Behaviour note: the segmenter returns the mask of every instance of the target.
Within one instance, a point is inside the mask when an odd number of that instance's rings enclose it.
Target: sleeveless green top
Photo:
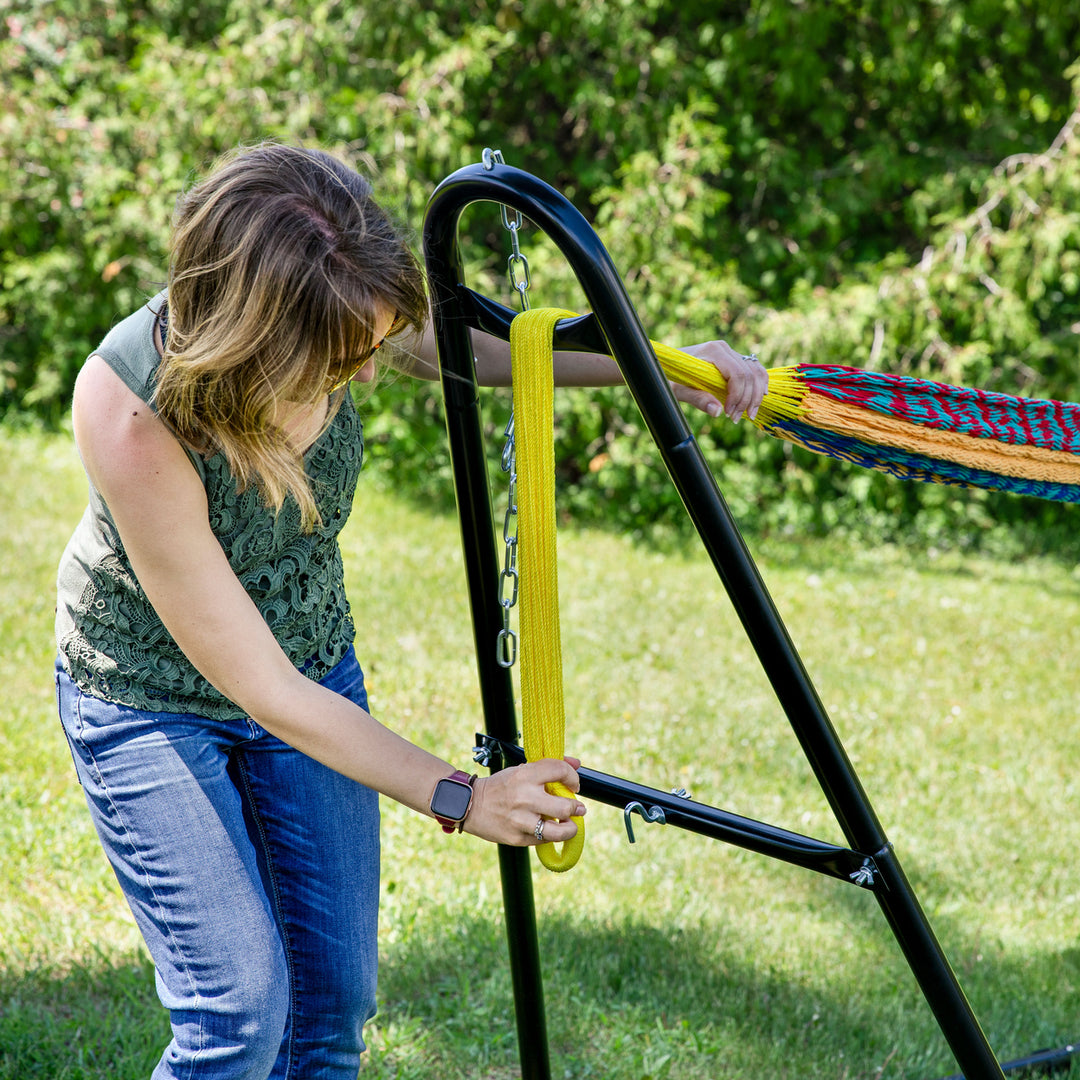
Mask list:
[[[362,423],[348,393],[331,422],[303,458],[323,523],[310,533],[301,531],[299,506],[290,497],[276,515],[253,486],[241,493],[221,453],[207,459],[188,453],[206,488],[211,526],[238,577],[289,658],[306,676],[319,681],[346,654],[355,634],[345,590],[338,536],[350,513],[363,454]],[[196,671],[165,628],[137,582],[107,506],[91,483],[88,506],[63,555],[59,566],[56,635],[62,664],[75,683],[90,695],[148,711],[193,713],[215,719],[240,719],[246,713],[218,692]],[[154,323],[164,295],[114,326],[96,351],[143,402],[151,403],[159,357],[153,343]]]

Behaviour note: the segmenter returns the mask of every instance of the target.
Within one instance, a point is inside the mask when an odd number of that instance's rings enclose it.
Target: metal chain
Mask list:
[[[518,599],[519,579],[517,568],[517,546],[516,457],[514,435],[514,415],[512,410],[504,434],[504,444],[501,460],[501,470],[508,475],[508,503],[503,526],[503,539],[505,547],[504,562],[499,584],[499,602],[502,609],[502,627],[496,641],[496,660],[501,667],[510,668],[516,662],[518,638],[510,627],[511,611]],[[507,264],[507,276],[512,289],[517,293],[522,312],[529,310],[528,290],[530,285],[529,263],[519,247],[519,230],[524,220],[520,211],[512,211],[505,205],[501,205],[502,226],[510,233],[511,251]],[[504,164],[501,150],[484,149],[482,157],[482,166],[489,171],[497,164]]]

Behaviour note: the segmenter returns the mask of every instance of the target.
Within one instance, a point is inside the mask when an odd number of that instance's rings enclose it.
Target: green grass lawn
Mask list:
[[[1072,765],[1080,690],[1080,573],[1048,561],[1015,563],[788,540],[754,545],[763,575],[881,819],[998,1056],[1004,1061],[1080,1038],[1080,782]],[[871,895],[838,881],[639,819],[631,848],[618,810],[593,806],[583,861],[565,876],[534,869],[554,1078],[929,1080],[955,1072],[955,1063]],[[0,751],[0,1080],[139,1080],[148,1076],[169,1034],[144,951],[90,826],[55,714],[51,684],[53,574],[61,550],[84,505],[85,483],[68,439],[0,432]],[[685,786],[695,799],[838,843],[838,829],[710,566],[698,550],[659,554],[619,536],[566,529],[559,536],[568,749],[588,765],[664,789]],[[423,1080],[517,1076],[517,1056],[495,850],[470,837],[446,837],[427,820],[385,803],[381,1001],[362,1077]],[[457,526],[363,483],[344,542],[362,660],[375,713],[422,743],[464,765],[481,719]]]

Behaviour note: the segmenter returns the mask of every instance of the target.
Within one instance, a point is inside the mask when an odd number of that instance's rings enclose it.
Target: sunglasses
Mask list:
[[[333,383],[329,388],[328,393],[333,394],[347,385],[363,368],[367,364],[388,338],[392,337],[401,332],[407,326],[407,320],[396,312],[392,324],[384,336],[376,342],[360,357],[356,359],[348,373]]]

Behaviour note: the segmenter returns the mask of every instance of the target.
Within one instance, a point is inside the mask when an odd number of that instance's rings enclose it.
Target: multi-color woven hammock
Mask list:
[[[1026,398],[840,366],[809,363],[770,369],[768,390],[754,422],[766,432],[816,452],[912,480],[996,489],[1061,501],[1080,502],[1080,405]],[[653,343],[662,367],[669,379],[724,397],[727,384],[713,365],[676,349]]]

